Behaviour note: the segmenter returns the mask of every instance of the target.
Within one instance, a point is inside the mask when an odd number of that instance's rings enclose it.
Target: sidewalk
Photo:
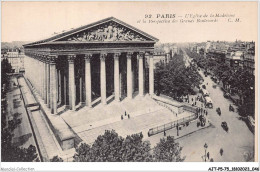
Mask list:
[[[199,126],[198,128],[197,126],[197,120],[193,120],[189,125],[184,127],[182,125],[181,131],[180,129],[178,134],[177,136],[177,131],[176,127],[172,129],[166,131],[166,135],[165,137],[163,132],[162,132],[147,138],[144,139],[150,141],[152,149],[159,142],[161,138],[166,138],[168,136],[174,136],[174,140],[175,139],[177,143],[179,138],[180,139],[187,137],[192,134],[196,132],[201,132],[199,131],[205,129],[209,127],[213,127],[211,123],[210,122],[206,122],[206,125],[203,127]]]

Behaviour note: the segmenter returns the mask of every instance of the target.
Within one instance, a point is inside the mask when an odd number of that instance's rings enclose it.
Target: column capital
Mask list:
[[[50,64],[56,64],[56,59],[59,57],[56,55],[48,55],[48,60]]]
[[[127,55],[126,55],[128,59],[131,59],[133,54],[133,52],[127,52]]]
[[[35,56],[38,61],[40,60],[40,54],[36,54]]]
[[[93,55],[90,53],[88,53],[84,55],[84,59],[90,61]]]
[[[43,61],[44,63],[48,63],[48,59],[47,55],[42,55]]]
[[[69,54],[67,57],[68,62],[70,63],[74,63],[74,61],[76,57],[76,55],[74,54]]]
[[[117,60],[118,60],[120,55],[122,54],[120,53],[114,53],[114,59]]]
[[[36,55],[38,54],[32,53],[32,57],[35,59],[36,59]]]
[[[153,54],[155,53],[152,52],[147,52],[146,51],[145,56],[150,56],[148,57],[153,58]]]
[[[142,56],[146,53],[144,51],[140,51],[141,52],[137,52],[139,53],[137,54]]]
[[[103,60],[104,61],[107,56],[107,53],[101,53],[100,56],[100,60]]]
[[[34,53],[34,57],[37,61],[38,59],[38,54]]]
[[[145,54],[145,52],[139,52],[137,55],[138,60],[139,59],[143,59],[143,58]]]
[[[37,59],[39,59],[39,54],[35,54],[35,59],[39,60]]]
[[[40,54],[38,55],[39,61],[44,62],[44,58],[42,54]]]

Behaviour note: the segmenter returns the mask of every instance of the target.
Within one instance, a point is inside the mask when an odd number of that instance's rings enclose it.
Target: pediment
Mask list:
[[[147,34],[136,29],[132,27],[125,26],[125,25],[120,23],[113,20],[111,20],[89,27],[83,28],[82,30],[78,31],[75,32],[54,41],[55,42],[61,41],[76,42],[130,42],[134,41],[135,42],[156,41],[156,40],[151,37]]]

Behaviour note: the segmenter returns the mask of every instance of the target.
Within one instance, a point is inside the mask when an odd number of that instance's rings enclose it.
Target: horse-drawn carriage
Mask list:
[[[226,122],[225,121],[221,123],[222,128],[223,128],[227,133],[229,129]]]
[[[218,108],[216,108],[216,111],[220,117],[221,114],[221,110],[218,106]]]

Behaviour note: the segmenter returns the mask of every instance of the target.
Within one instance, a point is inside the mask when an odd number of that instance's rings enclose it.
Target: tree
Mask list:
[[[20,148],[16,146],[13,145],[11,141],[13,136],[10,131],[9,129],[5,129],[1,131],[1,160],[4,162],[26,162],[39,161],[38,156],[36,152],[36,147],[32,145],[31,145],[27,148]]]
[[[32,145],[31,145],[27,148],[20,148],[16,146],[13,145],[11,141],[13,136],[11,133],[10,128],[9,130],[8,128],[1,131],[1,160],[4,162],[26,162],[39,161],[38,156],[36,152],[36,147]]]
[[[152,156],[150,152],[151,150],[149,141],[142,141],[143,137],[142,133],[138,133],[140,134],[134,134],[130,136],[127,136],[122,146],[122,161],[127,162],[147,162],[152,161]]]
[[[92,159],[91,148],[88,144],[84,143],[82,143],[76,148],[76,152],[74,156],[73,155],[74,160],[72,161],[77,162],[94,162],[94,159]]]
[[[51,160],[50,158],[50,162],[63,162],[63,159],[62,158],[58,156],[54,156]]]
[[[156,64],[155,77],[155,87],[157,91],[157,95],[160,95],[161,92],[171,97],[176,100],[179,100],[180,97],[185,95],[192,94],[194,88],[199,86],[202,80],[202,78],[199,74],[195,66],[196,65],[191,64],[187,66],[185,65],[184,60],[184,56],[183,52],[179,54],[175,54],[168,64],[158,63]]]
[[[11,73],[12,71],[12,67],[10,63],[9,64],[8,59],[4,58],[1,62],[1,87],[4,88],[5,92],[7,90],[8,86],[9,79],[7,73]]]
[[[94,161],[101,162],[118,162],[122,161],[122,145],[124,141],[124,139],[120,136],[113,130],[112,131],[106,130],[104,135],[101,135],[96,139],[91,148],[91,151]]]
[[[177,144],[174,140],[174,137],[170,136],[169,135],[166,139],[164,138],[160,140],[160,141],[155,147],[153,153],[154,151],[154,161],[159,162],[183,162],[185,158],[184,156],[182,159],[181,155],[182,147],[181,148],[178,142]]]
[[[85,162],[118,162],[122,161],[122,152],[121,150],[124,139],[121,137],[113,130],[112,131],[106,130],[104,135],[100,135],[94,142],[92,146],[92,147],[84,143],[83,143],[76,149],[76,153],[74,156],[74,161]]]
[[[161,80],[165,72],[165,66],[164,66],[165,64],[161,61],[157,63],[156,62],[155,68],[156,66],[154,77],[155,75],[155,82],[154,80],[155,84],[154,82],[156,93],[156,95],[159,96],[161,92],[161,87],[162,87],[160,83]]]
[[[76,149],[76,153],[73,157],[75,162],[143,162],[152,161],[152,156],[150,153],[151,150],[149,141],[142,141],[143,136],[142,133],[136,134],[131,135],[126,137],[125,139],[117,134],[114,130],[110,131],[106,130],[104,134],[99,136],[94,142],[92,147],[85,143],[81,143]]]
[[[2,128],[1,133],[1,160],[4,162],[26,162],[39,161],[38,156],[36,152],[36,147],[32,145],[31,145],[27,148],[21,148],[17,146],[13,145],[12,141],[13,133],[12,135],[13,130],[17,127],[18,124],[16,118],[15,118],[12,120],[7,122],[9,123],[8,128]]]

